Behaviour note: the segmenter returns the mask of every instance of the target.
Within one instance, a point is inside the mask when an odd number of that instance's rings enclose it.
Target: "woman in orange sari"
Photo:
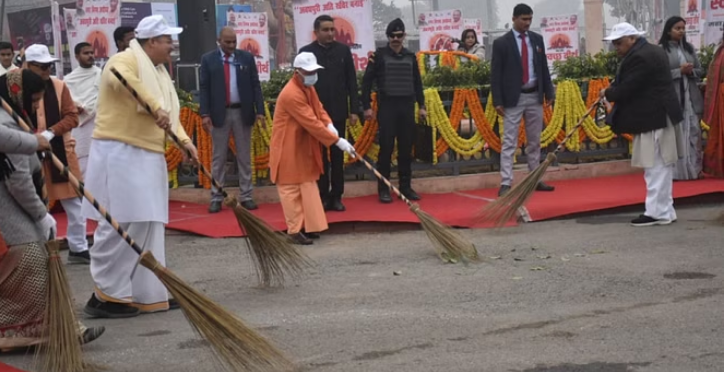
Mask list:
[[[724,178],[724,37],[722,42],[718,47],[712,62],[711,62],[707,76],[707,84],[706,89],[704,115],[703,119],[710,127],[707,144],[704,154],[704,173],[717,178]]]

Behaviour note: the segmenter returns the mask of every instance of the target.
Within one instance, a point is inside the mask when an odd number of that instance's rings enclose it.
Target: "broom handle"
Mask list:
[[[155,120],[156,115],[148,103],[144,102],[137,92],[120,73],[115,67],[111,67],[110,70],[113,74],[132,95],[140,106],[141,105]],[[209,178],[212,184],[216,189],[221,191],[224,197],[228,197],[228,195],[221,185],[217,182],[209,171],[199,162],[198,167],[207,178]],[[169,129],[165,130],[167,136],[171,138],[172,140],[181,151],[185,153],[188,158],[193,157],[190,151],[184,147],[177,135]]]
[[[358,154],[359,153],[354,152],[354,156],[357,160],[362,162],[370,171],[372,171],[377,178],[385,183],[389,187],[410,207],[413,207],[413,203],[401,193],[401,191],[397,188],[386,178],[373,166],[366,160]]]
[[[140,255],[143,253],[143,249],[139,247],[136,243],[111,215],[108,212],[104,207],[100,205],[90,192],[85,189],[83,184],[70,172],[68,167],[63,164],[50,150],[46,150],[46,157],[49,157],[53,163],[69,181],[73,187],[91,203],[98,212],[102,214],[105,220],[113,226],[113,227],[131,247]],[[7,113],[11,115],[14,120],[27,132],[32,133],[30,126],[18,115],[14,111],[4,99],[0,98],[3,107]]]
[[[600,98],[594,102],[591,106],[584,114],[575,126],[569,131],[564,139],[558,145],[554,151],[554,153],[558,153],[560,151],[564,148],[566,143],[572,135],[576,133],[585,120],[590,114],[600,103],[601,99]]]

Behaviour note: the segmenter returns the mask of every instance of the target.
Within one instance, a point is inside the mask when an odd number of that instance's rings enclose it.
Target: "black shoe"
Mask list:
[[[408,200],[414,201],[418,201],[422,198],[410,187],[403,187],[405,188],[400,188],[400,190],[401,194],[405,196]]]
[[[345,206],[342,203],[340,198],[330,198],[326,204],[325,202],[325,211],[333,211],[342,212],[346,210]]]
[[[76,252],[69,251],[68,258],[68,262],[72,264],[84,264],[86,265],[90,264],[90,255],[88,250],[85,251],[76,253]]]
[[[100,318],[110,318],[110,319],[135,317],[140,314],[140,310],[128,304],[108,302],[102,302],[96,298],[95,294],[93,294],[84,308],[84,312],[91,317]]]
[[[302,229],[302,234],[307,237],[307,238],[317,240],[315,239],[320,239],[321,236],[320,233],[314,232],[307,232],[303,230]]]
[[[242,201],[240,204],[242,207],[248,210],[254,210],[258,209],[258,207],[256,203],[252,200],[245,200],[247,201]]]
[[[640,215],[639,217],[631,221],[631,225],[637,227],[642,227],[658,225],[667,225],[673,222],[669,220],[660,220],[644,215]]]
[[[180,305],[177,300],[173,298],[169,298],[168,300],[169,310],[175,310],[180,309]]]
[[[84,345],[89,343],[99,338],[105,331],[105,327],[104,326],[100,326],[98,327],[94,327],[86,328],[82,335],[81,336],[81,344]]]
[[[541,182],[538,183],[536,187],[536,191],[538,191],[551,192],[555,190],[555,187],[553,186],[548,185],[541,181]]]
[[[306,236],[300,232],[300,233],[293,234],[288,236],[292,239],[292,243],[299,245],[312,245],[313,241]]]
[[[508,193],[510,191],[511,187],[512,186],[506,185],[501,185],[500,190],[499,188],[498,196],[501,197]]]
[[[222,202],[220,201],[212,201],[209,207],[208,212],[211,213],[211,214],[220,212],[222,208]]]
[[[389,188],[386,187],[383,189],[378,190],[379,201],[382,203],[389,204],[387,203],[392,203],[392,200]]]

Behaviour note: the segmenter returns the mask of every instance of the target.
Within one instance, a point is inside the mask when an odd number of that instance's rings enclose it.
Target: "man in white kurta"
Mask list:
[[[0,42],[0,76],[4,75],[8,72],[14,70],[19,68],[13,64],[13,60],[15,56],[13,45],[11,43],[2,41],[4,42]]]
[[[179,120],[180,105],[172,82],[163,64],[167,61],[173,48],[172,36],[181,33],[182,29],[169,27],[163,17],[159,15],[144,18],[136,29],[136,38],[127,50],[110,58],[102,74],[87,172],[86,187],[144,250],[152,252],[161,264],[165,266],[164,226],[168,221],[168,187],[165,157],[166,129],[174,132],[197,161],[196,149],[183,129]],[[95,290],[84,310],[89,316],[109,318],[127,318],[143,313],[164,311],[177,306],[169,301],[167,290],[151,271],[139,266],[131,278],[139,256],[86,200],[82,209],[86,217],[100,221],[94,236],[94,244],[91,259],[91,272],[95,285]],[[155,115],[148,114],[110,71],[114,67],[137,92],[140,98],[150,106]]]
[[[83,42],[75,45],[75,57],[78,62],[79,66],[66,76],[64,80],[70,91],[72,97],[79,113],[79,126],[72,130],[72,135],[75,140],[75,150],[79,163],[81,172],[84,178],[86,173],[88,158],[90,152],[91,136],[95,127],[96,106],[98,97],[99,86],[102,70],[98,67],[94,65],[94,49],[88,42]]]

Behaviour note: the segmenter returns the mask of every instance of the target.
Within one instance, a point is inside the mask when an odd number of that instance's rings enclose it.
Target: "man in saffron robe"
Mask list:
[[[275,109],[270,154],[271,181],[276,184],[283,209],[287,226],[287,232],[296,244],[308,245],[313,243],[311,239],[318,237],[318,233],[328,228],[324,210],[316,183],[323,171],[321,152],[322,146],[328,147],[334,145],[355,157],[355,149],[346,139],[340,138],[329,116],[324,109],[314,88],[317,78],[317,71],[324,67],[318,65],[314,53],[302,52],[294,59],[295,74],[279,95]]]

